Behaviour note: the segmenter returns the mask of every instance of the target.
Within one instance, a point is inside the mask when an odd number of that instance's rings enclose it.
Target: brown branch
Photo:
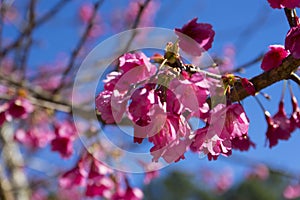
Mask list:
[[[284,60],[280,66],[269,71],[261,74],[250,79],[250,80],[253,84],[257,92],[279,81],[291,78],[291,74],[300,66],[300,59],[295,59],[290,55]],[[239,101],[242,100],[247,97],[250,96],[247,92],[242,86],[240,82],[236,82],[234,85],[234,89],[232,89],[231,93],[229,96],[229,100],[233,102]]]

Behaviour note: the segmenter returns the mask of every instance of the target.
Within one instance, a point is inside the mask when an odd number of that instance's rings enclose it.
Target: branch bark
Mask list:
[[[294,59],[291,55],[284,59],[284,60],[280,66],[269,71],[261,74],[250,79],[250,80],[253,84],[257,92],[279,81],[291,78],[291,74],[300,66],[300,59]],[[233,90],[232,88],[231,93],[229,96],[229,100],[233,102],[239,101],[244,99],[249,96],[251,95],[247,93],[247,92],[242,86],[240,82],[235,82]]]

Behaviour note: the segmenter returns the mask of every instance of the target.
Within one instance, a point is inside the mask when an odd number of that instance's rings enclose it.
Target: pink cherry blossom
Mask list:
[[[136,90],[135,90],[131,97],[131,102],[128,108],[132,121],[136,123],[138,125],[143,126],[148,125],[151,119],[150,118],[150,114],[149,112],[154,103],[158,101],[158,97],[155,93],[154,90],[149,90],[146,88],[140,88]]]
[[[72,169],[66,172],[60,177],[59,181],[59,185],[64,188],[70,188],[77,185],[81,186],[85,185],[86,181],[86,178],[87,174],[85,170],[80,166],[82,165],[77,165]]]
[[[45,126],[33,126],[35,127],[31,127],[26,131],[22,129],[19,129],[15,132],[14,139],[20,143],[26,146],[34,149],[37,148],[45,147],[54,137],[54,135],[52,131],[49,127]]]
[[[104,85],[104,89],[109,91],[113,91],[115,87],[115,86],[120,78],[122,74],[123,73],[114,71],[110,73],[109,73],[106,78],[103,82],[105,83]]]
[[[199,56],[200,56],[202,52],[211,48],[215,33],[213,30],[211,25],[206,23],[197,23],[198,18],[194,18],[186,24],[180,29],[179,28],[175,28],[175,32],[179,38],[179,47],[184,51],[192,55]]]
[[[229,73],[233,71],[233,67],[235,66],[235,60],[236,50],[234,46],[235,45],[230,44],[228,45],[226,45],[223,49],[223,57],[221,58],[220,65],[218,62],[218,70],[222,71],[221,72],[221,74],[227,73],[227,72]]]
[[[210,111],[210,116],[208,119],[206,126],[195,131],[195,135],[192,143],[190,147],[192,151],[196,152],[200,152],[208,155],[208,160],[215,159],[220,155],[228,156],[231,155],[232,148],[242,150],[246,150],[255,145],[248,139],[248,133],[249,121],[243,108],[240,104],[233,104],[226,106],[223,104],[219,104]]]
[[[148,138],[157,134],[162,130],[165,124],[167,117],[167,116],[164,109],[161,105],[157,104],[154,104],[149,111],[149,115],[147,115],[147,123],[142,123],[142,121],[140,121],[137,123],[134,122],[134,142],[138,143],[142,143],[143,139]],[[143,119],[145,118],[144,116]]]
[[[11,100],[9,104],[8,113],[10,115],[14,118],[23,118],[21,119],[27,118],[28,114],[32,112],[33,112],[34,108],[30,101],[24,98],[17,98],[12,100]]]
[[[11,117],[8,113],[7,111],[9,106],[9,104],[7,103],[3,103],[5,104],[0,105],[0,126],[7,121],[11,121]]]
[[[192,143],[191,142],[190,148],[192,151],[207,154],[208,159],[211,160],[216,160],[220,154],[221,155],[227,156],[231,155],[231,144],[229,139],[221,139],[218,135],[219,133],[214,131],[220,131],[219,127],[215,127],[218,129],[214,130],[214,126],[210,127],[208,125],[203,128],[201,128],[195,131],[195,136]]]
[[[248,151],[251,146],[255,148],[256,145],[250,140],[249,136],[245,135],[244,136],[236,137],[235,137],[232,139],[231,140],[232,148],[235,149],[242,151]]]
[[[205,79],[203,74],[199,73],[194,73],[189,79],[181,80],[177,79],[173,79],[170,84],[169,88],[173,94],[174,95],[176,96],[176,100],[183,106],[183,108],[191,113],[191,116],[197,116],[202,118],[206,118],[205,117],[208,112],[208,107],[206,106],[206,102],[209,92],[209,86],[206,79]],[[171,95],[167,102],[169,102],[170,101]]]
[[[127,91],[133,84],[137,84],[137,83],[148,79],[155,74],[156,70],[156,66],[151,63],[149,58],[141,52],[136,52],[138,53],[126,53],[122,56],[119,59],[119,68],[122,74],[114,88],[121,92],[123,91]]]
[[[298,184],[296,185],[289,185],[284,189],[283,196],[287,199],[295,199],[300,197],[300,185]]]
[[[269,46],[269,50],[264,56],[261,64],[261,68],[265,71],[268,71],[277,67],[282,63],[283,59],[287,57],[289,54],[289,52],[281,45],[271,45]]]
[[[63,174],[60,178],[60,185],[65,188],[71,188],[74,186],[86,186],[85,195],[89,197],[101,196],[110,199],[112,192],[115,186],[115,184],[110,176],[108,176],[112,174],[112,169],[109,168],[89,154],[84,154],[78,162],[76,166],[72,169]]]
[[[126,191],[123,197],[124,200],[139,200],[143,199],[144,195],[141,189],[137,188],[127,187]]]
[[[233,174],[232,170],[227,169],[227,170],[220,174],[217,179],[216,182],[216,189],[218,193],[223,193],[229,190],[230,188],[233,184]]]
[[[64,122],[57,124],[55,128],[55,137],[51,142],[51,150],[54,151],[58,151],[63,158],[69,158],[73,153],[73,141],[75,140],[76,132],[75,125],[68,121],[64,121]]]
[[[257,178],[261,180],[265,180],[269,177],[270,171],[269,173],[269,168],[264,164],[257,164],[253,169],[248,176],[248,178]]]
[[[241,104],[233,104],[226,107],[226,115],[225,124],[224,128],[222,132],[222,136],[227,135],[233,138],[237,136],[241,137],[248,134],[249,122],[249,120]]]
[[[82,195],[83,195],[81,191],[74,187],[75,188],[68,188],[70,189],[64,188],[58,188],[57,195],[57,197],[62,198],[59,200],[67,200],[71,199],[72,200],[82,200]]]
[[[79,15],[81,20],[86,23],[89,21],[92,16],[94,9],[92,4],[85,4],[81,5],[81,6],[79,10]]]
[[[295,26],[297,27],[293,27],[289,30],[285,39],[285,49],[290,51],[291,54],[294,58],[299,59],[300,57],[300,26]]]
[[[300,7],[300,0],[268,0],[269,3],[272,8],[275,8],[279,9],[284,8],[288,8],[293,9],[297,7]]]
[[[93,24],[93,25],[88,34],[88,37],[91,38],[96,38],[100,36],[104,31],[103,29],[103,25],[99,24]]]
[[[126,106],[127,101],[118,101],[119,97],[113,96],[113,92],[111,91],[104,90],[97,96],[95,104],[98,111],[100,112],[101,116],[105,123],[109,124],[122,121],[121,120],[124,112],[125,112]]]
[[[293,132],[296,128],[300,128],[300,108],[299,108],[297,100],[295,96],[292,96],[291,101],[292,99],[292,105],[293,111],[290,118],[290,124],[291,122],[290,131]]]
[[[251,83],[248,79],[244,78],[241,78],[241,83],[243,87],[247,92],[249,94],[253,96],[255,96],[256,90],[252,82]]]
[[[145,71],[150,72],[154,69],[155,71],[156,67],[152,64],[151,64],[149,59],[146,55],[141,52],[138,52],[134,53],[126,53],[122,56],[119,59],[119,64],[120,70],[124,73],[125,73],[136,67],[141,66],[145,67]]]
[[[108,199],[111,195],[111,190],[114,186],[114,184],[112,180],[108,177],[104,176],[100,176],[89,179],[86,190],[85,195],[88,197],[93,197],[97,196],[108,197]]]
[[[153,157],[153,161],[158,162],[158,160],[161,156],[167,163],[175,162],[181,159],[184,159],[184,154],[187,150],[191,142],[188,137],[190,134],[190,128],[182,116],[177,116],[171,115],[167,117],[167,118],[163,127],[156,135],[149,137],[149,141],[155,145],[150,149],[151,154]]]
[[[144,181],[143,179],[144,184],[149,184],[151,181],[159,176],[159,171],[157,170],[152,170],[154,171],[149,171],[145,173],[145,174]]]
[[[276,145],[277,145],[279,139],[280,140],[287,140],[289,139],[291,134],[290,127],[290,121],[288,118],[284,109],[284,105],[283,101],[280,101],[279,106],[279,110],[272,118],[268,112],[265,112],[266,122],[267,120],[268,127],[266,135],[267,136],[267,140],[269,143],[269,147],[271,148]]]

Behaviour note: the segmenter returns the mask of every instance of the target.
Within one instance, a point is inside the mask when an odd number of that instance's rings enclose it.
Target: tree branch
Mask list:
[[[80,51],[85,43],[92,28],[94,24],[95,19],[97,15],[97,12],[104,0],[98,0],[94,5],[94,9],[92,15],[89,20],[84,32],[82,36],[78,42],[76,46],[73,50],[68,64],[65,70],[62,74],[62,76],[61,81],[59,85],[53,92],[55,94],[59,92],[65,85],[66,83],[65,78],[66,80],[66,77],[74,66],[76,59]]]
[[[291,78],[291,74],[300,66],[300,59],[294,59],[291,55],[284,59],[284,60],[280,66],[269,71],[261,74],[250,79],[250,80],[253,84],[257,92],[279,81]],[[242,86],[240,82],[235,82],[234,87],[231,91],[229,98],[230,101],[234,102],[242,100],[247,97],[251,95],[247,93],[247,92]]]

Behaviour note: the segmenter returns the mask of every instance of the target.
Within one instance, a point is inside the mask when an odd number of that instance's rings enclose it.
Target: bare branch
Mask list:
[[[30,48],[32,43],[32,37],[31,32],[29,32],[27,38],[24,38],[24,40],[26,40],[23,48],[21,48],[19,49],[23,52],[22,53],[20,61],[20,69],[22,73],[23,79],[26,73],[26,66],[29,53]],[[33,28],[35,25],[35,14],[36,0],[31,0],[29,6],[29,11],[28,16],[29,14],[28,25],[28,30],[33,30]]]
[[[74,66],[76,59],[80,51],[85,43],[92,28],[94,24],[94,21],[97,15],[97,12],[100,6],[104,1],[105,0],[99,0],[94,4],[94,8],[93,13],[90,19],[89,20],[82,37],[81,37],[76,46],[73,50],[68,64],[65,70],[62,74],[61,82],[60,83],[58,87],[53,91],[54,94],[58,93],[64,86],[66,84],[65,79],[66,77]]]
[[[58,3],[49,11],[43,16],[30,26],[27,26],[20,34],[14,42],[13,42],[0,51],[0,58],[2,58],[6,55],[13,49],[19,47],[22,43],[24,38],[28,37],[33,31],[36,28],[44,23],[48,20],[52,18],[58,11],[62,9],[64,5],[68,2],[71,2],[68,0],[63,0]]]

